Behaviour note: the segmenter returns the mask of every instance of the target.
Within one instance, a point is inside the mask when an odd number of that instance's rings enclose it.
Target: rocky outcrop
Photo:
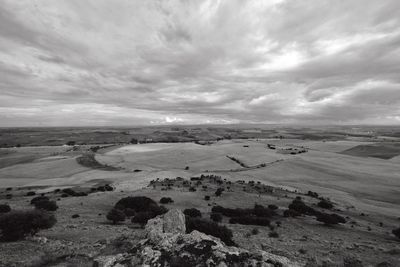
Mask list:
[[[179,210],[172,210],[162,216],[156,217],[148,222],[145,228],[146,238],[142,240],[132,249],[132,253],[120,254],[113,256],[104,256],[100,257],[95,260],[95,266],[101,267],[122,266],[178,266],[183,267],[188,266],[192,267],[199,266],[287,266],[293,267],[302,265],[291,261],[285,257],[276,255],[263,251],[248,251],[237,247],[227,246],[219,239],[197,231],[186,234],[185,217],[183,213]]]

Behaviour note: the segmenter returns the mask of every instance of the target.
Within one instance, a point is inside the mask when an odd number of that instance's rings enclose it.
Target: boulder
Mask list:
[[[250,251],[233,246],[228,246],[219,239],[205,234],[195,230],[186,235],[185,217],[181,210],[171,210],[162,216],[149,220],[145,228],[145,239],[139,241],[135,247],[131,250],[133,254],[121,256],[119,253],[119,259],[108,256],[96,258],[98,266],[104,267],[122,265],[130,260],[130,266],[189,266],[193,267],[200,266],[261,266],[266,267],[285,266],[292,267],[301,266],[303,265],[292,261],[285,257],[276,255],[260,250],[254,251]]]

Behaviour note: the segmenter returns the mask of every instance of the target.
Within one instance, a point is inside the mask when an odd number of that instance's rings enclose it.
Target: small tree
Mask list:
[[[9,205],[5,204],[0,204],[0,214],[2,213],[6,213],[11,211],[11,209]]]
[[[107,219],[113,222],[113,224],[117,224],[117,223],[125,220],[126,218],[125,214],[123,211],[114,208],[110,210],[106,216]]]
[[[14,241],[19,240],[23,238],[28,235],[33,235],[42,229],[47,229],[52,227],[56,223],[56,219],[53,214],[40,210],[29,210],[27,211],[12,211],[4,214],[0,216],[0,221],[1,239],[5,241]]]

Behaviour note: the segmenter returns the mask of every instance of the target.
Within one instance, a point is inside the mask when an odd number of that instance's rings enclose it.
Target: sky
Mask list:
[[[400,0],[307,0],[303,1],[291,0],[206,0],[63,0],[0,0],[0,126],[121,126],[171,124],[224,124],[247,123],[309,124],[400,124]]]

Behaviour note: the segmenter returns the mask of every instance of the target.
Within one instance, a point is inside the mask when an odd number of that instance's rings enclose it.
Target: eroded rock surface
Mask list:
[[[272,254],[261,250],[255,251],[248,251],[237,247],[227,246],[219,239],[197,231],[186,234],[185,217],[181,210],[171,210],[164,215],[149,220],[145,228],[146,238],[142,240],[133,248],[131,254],[121,254],[113,256],[104,256],[100,257],[95,260],[95,266],[103,267],[120,266],[179,266],[183,267],[188,266],[192,267],[199,266],[286,266],[291,267],[302,266],[302,264],[291,261],[285,257]]]

